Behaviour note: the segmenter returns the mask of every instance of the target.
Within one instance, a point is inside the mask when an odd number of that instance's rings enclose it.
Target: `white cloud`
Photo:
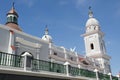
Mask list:
[[[120,17],[120,9],[117,10],[115,15],[118,17]]]
[[[59,5],[67,5],[69,3],[66,1],[61,1],[60,0]]]
[[[67,26],[68,28],[76,31],[82,31],[84,29],[79,26]]]
[[[78,8],[85,5],[86,4],[86,0],[69,0],[71,1],[67,0],[60,0],[59,3],[59,5],[66,5],[70,3],[74,4],[76,8]]]
[[[111,41],[106,41],[105,44],[107,46],[111,45]]]
[[[20,0],[16,1],[16,3],[25,5],[29,7],[29,8],[33,6],[37,0]]]
[[[86,54],[86,52],[84,50],[80,53],[85,54]]]
[[[84,0],[75,0],[76,9],[77,8],[81,7],[79,6],[85,6],[83,5],[87,2]]]

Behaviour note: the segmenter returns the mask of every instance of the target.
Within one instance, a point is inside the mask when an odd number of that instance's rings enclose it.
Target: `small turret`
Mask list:
[[[44,40],[50,43],[52,43],[52,37],[49,35],[49,31],[46,25],[45,32],[45,33],[43,37],[41,38]]]
[[[7,20],[6,25],[11,28],[21,31],[23,31],[19,28],[18,23],[18,18],[19,16],[17,12],[15,10],[14,3],[14,1],[11,9],[7,14]]]

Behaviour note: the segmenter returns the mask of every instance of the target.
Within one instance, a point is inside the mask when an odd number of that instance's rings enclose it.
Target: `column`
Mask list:
[[[15,53],[15,49],[14,42],[14,31],[10,30],[9,29],[10,34],[9,39],[8,52],[8,53],[13,54]]]
[[[14,45],[14,31],[13,30],[9,30],[9,38],[8,49],[8,53],[11,54],[15,54],[15,49],[16,49]],[[13,55],[8,55],[6,56],[7,60],[6,58],[6,63],[7,65],[11,65],[15,66],[15,61],[13,61],[12,56]],[[14,60],[15,60],[15,59],[14,58]]]
[[[51,57],[52,54],[52,43],[49,43],[49,53]]]
[[[27,56],[24,56],[24,71],[28,70],[27,69],[27,65],[26,67],[27,63]]]

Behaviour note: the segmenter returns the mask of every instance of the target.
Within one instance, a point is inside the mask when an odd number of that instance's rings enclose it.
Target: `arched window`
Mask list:
[[[12,22],[12,16],[10,16],[10,22]]]
[[[17,19],[14,15],[14,22],[17,23]]]
[[[73,57],[69,58],[73,61]]]
[[[56,51],[55,53],[54,51],[54,55],[57,55]]]
[[[93,42],[92,44],[91,42],[90,47],[93,51],[94,47]]]
[[[96,30],[96,26],[95,25],[94,30]]]
[[[103,52],[103,44],[101,42],[101,49]]]
[[[10,22],[10,18],[8,16],[7,18],[7,22]]]
[[[12,22],[12,16],[8,17],[7,18],[7,22]]]

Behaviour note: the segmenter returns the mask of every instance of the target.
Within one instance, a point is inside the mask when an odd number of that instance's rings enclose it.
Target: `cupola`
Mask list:
[[[91,7],[89,7],[89,14],[88,12],[89,18],[86,23],[86,29],[87,27],[86,31],[88,32],[90,31],[99,30],[100,29],[100,25],[98,20],[95,18],[94,19],[93,13],[91,9]]]
[[[6,25],[11,28],[15,29],[19,31],[22,31],[18,25],[18,18],[19,16],[15,9],[14,5],[14,1],[11,9],[7,14],[7,20]]]
[[[50,43],[52,43],[52,38],[49,34],[49,29],[48,31],[47,25],[45,29],[45,33],[42,38],[42,39]]]

